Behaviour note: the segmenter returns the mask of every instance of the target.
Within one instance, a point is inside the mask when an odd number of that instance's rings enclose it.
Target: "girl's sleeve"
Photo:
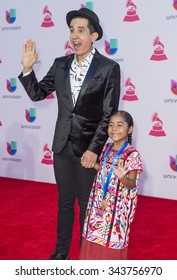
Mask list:
[[[139,153],[140,152],[135,151],[133,152],[129,155],[129,156],[127,160],[129,164],[129,171],[138,171],[136,172],[141,173],[143,170],[142,158],[141,157]]]
[[[99,161],[103,161],[104,159],[104,155],[106,151],[107,151],[110,144],[108,143],[106,143],[103,148],[101,154],[99,158]]]

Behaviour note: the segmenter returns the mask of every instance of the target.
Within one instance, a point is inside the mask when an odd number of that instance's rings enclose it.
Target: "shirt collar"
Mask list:
[[[91,62],[96,51],[95,48],[93,48],[86,58],[82,61],[82,64],[81,62],[82,67],[88,67],[86,66],[90,65]],[[76,55],[74,55],[74,63],[78,65],[76,58]]]

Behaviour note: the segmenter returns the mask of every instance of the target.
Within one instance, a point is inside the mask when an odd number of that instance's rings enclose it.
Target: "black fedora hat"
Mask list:
[[[83,17],[89,20],[93,25],[98,33],[98,37],[97,40],[101,39],[103,35],[103,31],[102,28],[99,23],[99,19],[97,15],[91,10],[87,8],[82,8],[78,10],[73,10],[67,13],[66,18],[67,24],[70,28],[70,23],[73,18],[78,17]]]

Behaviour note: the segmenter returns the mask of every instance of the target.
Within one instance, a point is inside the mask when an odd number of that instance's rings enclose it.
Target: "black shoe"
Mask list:
[[[50,260],[70,260],[70,259],[68,255],[62,255],[57,251],[56,251],[50,256]]]

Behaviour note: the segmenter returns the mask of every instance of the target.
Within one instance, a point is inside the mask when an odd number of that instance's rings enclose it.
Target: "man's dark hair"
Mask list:
[[[77,18],[83,18],[88,20],[88,25],[87,26],[90,32],[91,35],[92,33],[97,32],[98,33],[96,29],[90,20],[84,17],[80,16],[75,16],[77,17],[73,17],[72,19]]]

